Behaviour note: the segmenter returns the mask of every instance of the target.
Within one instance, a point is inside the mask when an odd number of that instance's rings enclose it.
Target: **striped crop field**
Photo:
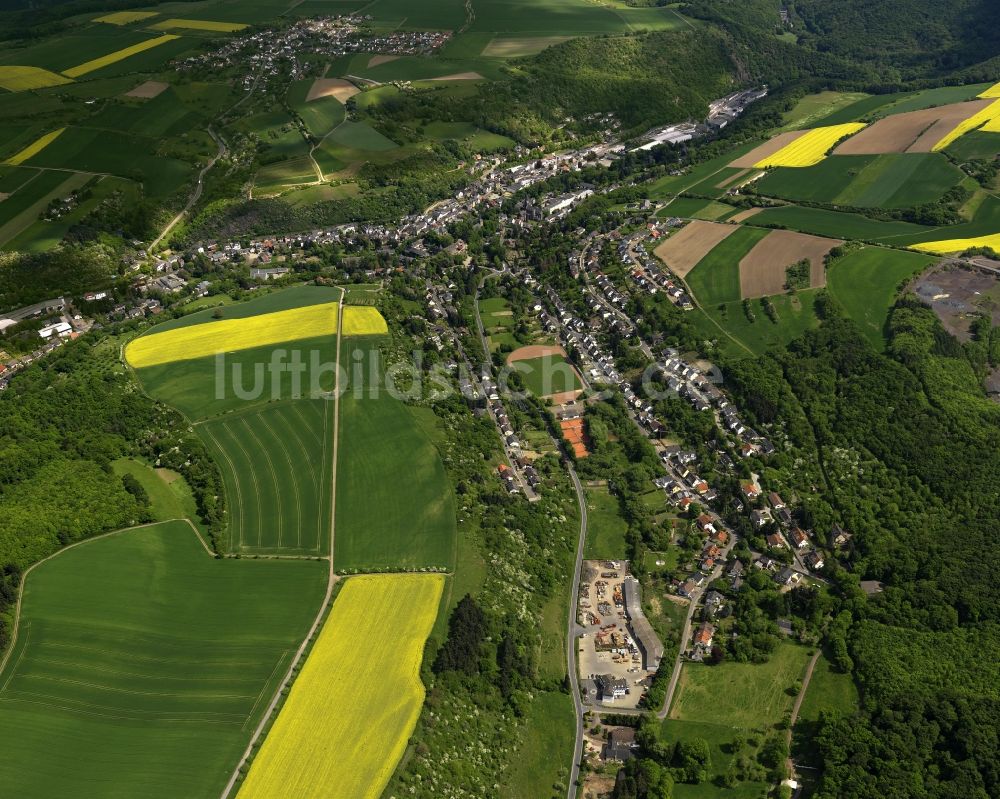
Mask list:
[[[239,23],[175,18],[171,18],[150,26],[154,30],[162,30],[181,29],[210,31],[215,32],[236,32],[249,26],[247,24]]]
[[[137,54],[179,38],[177,35],[165,34],[157,38],[148,40],[108,54],[63,71],[64,75],[71,78],[76,78],[120,61]]]
[[[20,165],[40,152],[59,136],[66,128],[59,128],[44,135],[11,157],[6,163],[13,166]]]
[[[866,127],[865,123],[845,123],[845,124],[816,128],[810,130],[773,154],[756,163],[753,167],[761,169],[771,167],[806,167],[815,165],[822,161],[830,150],[840,141]]]
[[[987,235],[973,238],[943,240],[927,242],[911,245],[915,249],[935,254],[945,254],[956,253],[975,248],[990,248],[1000,253],[1000,233]]]
[[[387,574],[348,577],[302,670],[240,789],[237,799],[313,799],[335,796],[339,799],[379,799],[407,745],[419,715],[425,693],[419,674],[425,642],[433,626],[444,585],[443,574]]]
[[[387,323],[378,310],[369,306],[345,306],[342,332],[344,336],[381,335],[386,335],[388,331]]]
[[[154,17],[158,15],[158,12],[146,11],[123,11],[107,14],[96,18],[92,21],[117,25],[124,25]]]
[[[13,92],[23,91],[67,84],[72,82],[70,78],[42,68],[30,66],[13,66],[1,65],[0,70],[0,88]]]
[[[1000,99],[996,99],[993,103],[977,113],[967,118],[934,145],[933,151],[941,151],[965,134],[981,127],[985,130],[994,132],[1000,128]]]
[[[132,367],[140,368],[259,347],[337,333],[337,303],[324,303],[243,318],[217,320],[142,336],[130,342],[125,350],[125,358]]]

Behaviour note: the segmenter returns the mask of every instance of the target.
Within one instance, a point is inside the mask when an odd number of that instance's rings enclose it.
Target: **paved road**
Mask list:
[[[576,656],[577,638],[580,631],[577,621],[577,610],[581,569],[588,522],[586,503],[582,485],[574,468],[569,464],[569,473],[576,491],[580,512],[580,530],[577,546],[566,634],[566,647],[567,667],[576,716],[576,738],[573,759],[568,784],[567,799],[575,799],[577,792],[577,785],[584,746],[584,711],[580,691]]]
[[[297,650],[280,684],[276,689],[255,730],[240,760],[221,794],[221,799],[226,799],[232,794],[241,770],[247,762],[255,746],[262,737],[264,730],[274,713],[285,689],[290,687],[294,676],[304,657],[308,645],[314,638],[318,632],[331,599],[334,587],[340,578],[335,574],[333,560],[335,524],[336,487],[339,434],[339,402],[341,391],[339,368],[336,372],[334,392],[334,413],[331,487],[330,544],[328,583],[324,599],[310,629]],[[342,332],[343,306],[346,291],[342,288],[338,309],[338,324],[336,349],[338,362],[340,357]]]

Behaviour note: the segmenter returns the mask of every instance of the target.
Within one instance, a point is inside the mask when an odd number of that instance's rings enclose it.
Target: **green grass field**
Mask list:
[[[709,744],[711,763],[709,780],[700,784],[674,783],[673,792],[674,799],[718,799],[722,797],[729,799],[759,799],[767,794],[769,786],[762,782],[742,782],[731,788],[720,788],[719,781],[741,753],[732,752],[732,742],[744,732],[724,724],[710,723],[698,721],[677,721],[668,718],[662,722],[660,729],[660,739],[670,746],[678,741],[703,740]],[[753,757],[757,749],[747,745],[741,754]]]
[[[765,209],[752,217],[749,221],[758,226],[774,226],[824,236],[865,241],[893,240],[920,235],[930,229],[912,223],[897,221],[879,221],[857,214],[791,205]]]
[[[807,95],[799,100],[793,109],[784,113],[782,117],[783,126],[780,130],[797,130],[811,127],[818,124],[827,124],[826,119],[832,114],[845,108],[850,107],[870,96],[864,93],[857,92],[823,91],[815,94]]]
[[[996,234],[1000,229],[1000,199],[992,194],[986,196],[976,209],[974,217],[966,223],[942,228],[928,229],[918,235],[895,237],[891,239],[882,239],[899,246],[908,246],[916,243],[946,239],[961,239]]]
[[[93,177],[86,174],[76,174],[57,171],[35,171],[35,176],[15,189],[11,195],[0,204],[0,245],[5,245],[32,226],[53,199],[67,197],[73,190],[81,188]]]
[[[513,327],[513,316],[509,303],[503,297],[494,297],[479,300],[480,313],[484,327],[488,332],[498,328],[508,329]]]
[[[296,646],[304,636],[322,598],[326,581],[325,564],[309,561],[218,560],[211,558],[186,522],[169,522],[85,542],[38,566],[26,579],[21,627],[11,657],[0,679],[0,777],[9,796],[73,796],[218,797]]]
[[[989,160],[995,158],[1000,152],[1000,134],[974,131],[964,135],[951,144],[946,150],[948,154],[957,159],[962,160],[984,159]]]
[[[154,521],[160,522],[174,519],[189,518],[193,521],[197,518],[192,495],[185,481],[175,473],[169,473],[169,482],[166,474],[167,470],[156,470],[146,464],[134,459],[122,458],[113,462],[112,467],[117,475],[129,474],[137,479],[149,496],[151,513]]]
[[[502,799],[520,799],[545,795],[539,791],[547,791],[557,785],[565,786],[568,779],[568,765],[572,759],[574,744],[573,732],[575,721],[572,701],[566,693],[549,691],[536,695],[530,706],[517,754],[510,760],[511,764],[504,776],[499,795]]]
[[[884,327],[889,310],[896,298],[899,284],[917,274],[936,260],[933,256],[875,247],[866,247],[845,257],[834,260],[828,270],[828,288],[876,348],[881,350],[884,346]]]
[[[784,346],[807,330],[819,325],[814,306],[817,290],[804,290],[792,295],[784,294],[771,297],[778,319],[777,324],[768,317],[760,300],[750,300],[750,306],[755,318],[751,323],[745,312],[741,300],[706,307],[703,314],[696,311],[691,319],[706,337],[718,339],[721,346],[733,357],[744,357]]]
[[[704,307],[713,307],[719,304],[740,300],[739,262],[769,231],[746,227],[742,227],[725,239],[705,256],[687,276],[686,281],[699,303]]]
[[[676,695],[669,714],[671,720],[708,722],[742,730],[771,729],[792,707],[794,700],[787,690],[803,677],[809,656],[805,647],[785,642],[778,647],[765,664],[739,663],[726,661],[716,667],[691,662],[684,665]]]
[[[660,212],[660,217],[668,217],[672,216],[710,221],[717,221],[739,210],[735,207],[719,201],[681,197],[676,199]]]
[[[618,499],[610,493],[606,487],[593,487],[587,486],[585,491],[588,515],[588,527],[583,556],[588,559],[625,559],[627,547],[625,537],[627,525],[620,513]]]
[[[859,694],[850,674],[836,671],[826,656],[821,656],[816,664],[800,709],[798,718],[807,721],[816,721],[822,711],[836,711],[846,714],[854,712],[859,706]]]
[[[873,156],[836,156],[827,158],[814,167],[775,169],[757,183],[757,189],[761,194],[794,201],[822,202],[859,207],[907,208],[935,202],[964,178],[963,173],[938,152]]]
[[[208,443],[223,473],[229,512],[229,540],[232,551],[247,554],[285,554],[318,555],[329,552],[333,403],[327,400],[315,399],[279,403],[245,413],[227,415],[197,426],[199,433]]]
[[[537,397],[544,397],[564,392],[582,389],[582,385],[574,367],[561,355],[548,355],[537,358],[516,361],[509,367],[520,374],[525,388]]]
[[[454,566],[456,521],[453,495],[436,448],[412,412],[403,402],[367,378],[372,351],[377,353],[377,341],[347,340],[342,355],[345,365],[355,363],[353,352],[361,352],[360,381],[351,373],[347,389],[340,403],[340,436],[338,458],[334,563],[337,570],[433,566]]]

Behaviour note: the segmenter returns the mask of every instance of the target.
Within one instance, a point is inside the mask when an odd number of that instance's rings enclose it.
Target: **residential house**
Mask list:
[[[809,545],[810,541],[809,536],[801,528],[795,527],[790,532],[790,537],[793,544],[796,548],[801,549]]]

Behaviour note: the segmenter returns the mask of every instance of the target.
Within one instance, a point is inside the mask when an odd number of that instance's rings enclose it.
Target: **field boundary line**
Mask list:
[[[293,465],[287,444],[287,439],[283,439],[267,419],[262,417],[261,421],[264,427],[281,447],[281,453],[287,465],[291,477],[293,493],[295,502],[296,534],[296,549],[302,549],[301,533],[304,522],[302,502],[299,483],[299,474]],[[292,437],[296,439],[301,449],[301,443],[294,431],[289,427]],[[303,449],[304,460],[308,463],[308,459]],[[279,529],[279,544],[280,542],[280,527]],[[283,415],[281,419],[287,421]]]
[[[278,471],[275,467],[269,451],[263,445],[260,438],[252,425],[245,424],[247,433],[261,451],[271,478],[270,485],[277,500],[279,496],[278,483]],[[280,500],[277,504],[279,509],[275,521],[277,532],[277,549],[282,549],[283,515],[280,511]],[[258,501],[259,517],[261,505],[260,500],[261,492],[258,484],[256,470],[251,464],[251,474]],[[263,520],[261,520],[260,530],[262,535]],[[263,421],[259,416],[257,421]]]
[[[235,493],[237,501],[233,510],[239,507],[239,512],[240,524],[238,529],[239,535],[239,544],[242,548],[244,544],[244,531],[243,518],[242,495],[238,480],[234,480]],[[211,441],[216,450],[219,452],[230,468],[231,472],[235,475],[236,472],[235,467],[228,453],[223,449],[215,435],[205,426],[204,433]],[[230,528],[234,525],[233,517],[234,513],[230,513]],[[223,474],[223,486],[225,483],[225,478]]]
[[[284,662],[289,650],[285,649],[281,654],[272,670],[257,696],[257,698],[243,722],[240,729],[245,729],[247,724],[251,719],[265,693],[270,682],[274,677],[276,673]]]
[[[39,566],[56,557],[76,547],[113,536],[136,530],[167,524],[171,522],[184,522],[188,524],[197,539],[210,557],[214,558],[215,554],[207,545],[194,524],[186,516],[154,522],[151,522],[110,531],[83,539],[63,547],[29,566],[21,576],[15,608],[13,625],[8,648],[0,662],[0,675],[4,671],[13,652],[16,647],[23,601],[24,587],[30,574]],[[26,626],[30,629],[30,623]]]
[[[226,422],[230,420],[225,420],[221,422],[221,426],[236,445],[246,461],[251,477],[255,495],[258,525],[257,526],[257,548],[262,550],[262,517],[260,493],[252,460],[243,445],[238,435],[235,435]],[[238,476],[234,469],[234,475],[238,481]],[[239,420],[239,424],[243,424],[243,420]]]
[[[309,630],[297,649],[287,670],[272,696],[271,700],[222,792],[221,799],[227,799],[232,794],[244,766],[249,760],[268,723],[272,719],[281,699],[283,690],[290,687],[294,681],[296,669],[310,645],[316,638],[329,608],[335,585],[340,579],[334,569],[334,554],[336,490],[340,395],[340,371],[337,367],[334,391],[334,419],[331,488],[330,527],[330,555],[328,559],[328,577],[326,593]],[[343,310],[346,290],[342,286],[338,307],[336,346],[336,362],[339,368],[343,323]]]

